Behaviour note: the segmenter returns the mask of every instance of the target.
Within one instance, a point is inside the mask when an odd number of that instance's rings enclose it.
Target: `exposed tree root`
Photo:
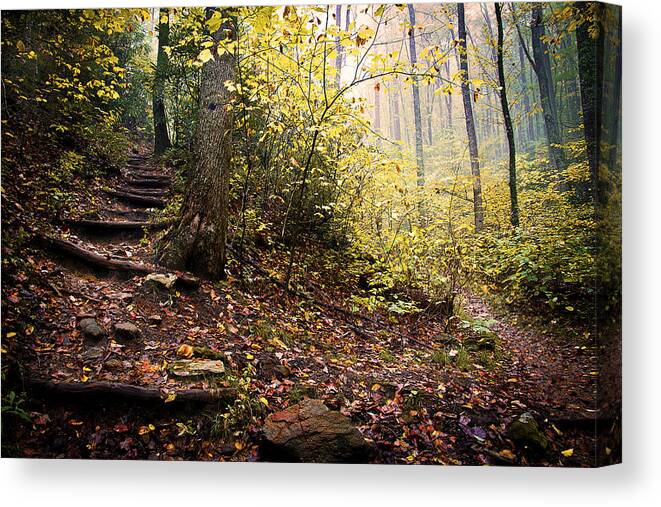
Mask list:
[[[34,390],[56,395],[91,398],[111,398],[128,401],[135,400],[146,402],[161,402],[168,405],[179,403],[200,403],[200,404],[221,402],[230,403],[236,398],[236,390],[232,388],[200,389],[186,389],[167,391],[154,387],[145,387],[128,384],[102,381],[85,383],[39,380],[30,382],[28,386]]]
[[[75,227],[97,230],[98,231],[142,231],[143,229],[154,230],[164,229],[172,224],[172,221],[149,222],[139,221],[115,221],[93,220],[79,219],[81,220],[71,219],[65,219],[64,221],[67,225]]]
[[[38,234],[37,237],[39,241],[51,248],[70,255],[81,260],[89,265],[107,270],[116,271],[132,272],[138,274],[161,273],[168,273],[163,268],[129,261],[114,259],[84,248],[70,241],[41,234]],[[186,286],[197,288],[200,282],[198,278],[188,273],[177,272],[177,281]]]
[[[129,178],[126,180],[126,184],[131,187],[156,188],[167,187],[170,183],[168,179],[160,178],[155,178],[149,177],[147,178]]]

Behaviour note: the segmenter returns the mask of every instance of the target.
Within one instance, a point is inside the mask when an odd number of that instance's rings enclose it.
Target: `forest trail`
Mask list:
[[[42,393],[43,408],[35,413],[36,424],[23,435],[20,456],[116,457],[118,447],[125,458],[259,459],[260,425],[250,422],[250,413],[259,421],[270,412],[307,397],[319,398],[348,417],[376,447],[380,462],[464,464],[587,463],[594,443],[584,424],[589,418],[592,383],[589,352],[528,329],[521,329],[507,316],[495,317],[486,302],[475,296],[465,296],[464,309],[475,322],[487,322],[499,342],[471,350],[474,330],[458,328],[449,336],[441,319],[421,316],[400,318],[398,323],[380,313],[361,316],[347,307],[347,274],[340,271],[333,285],[322,267],[310,275],[305,298],[292,294],[283,299],[282,290],[258,266],[284,271],[286,257],[276,251],[253,254],[252,263],[245,266],[248,284],[237,280],[218,286],[180,272],[170,288],[167,272],[153,264],[153,237],[162,226],[141,198],[156,191],[167,200],[171,171],[153,167],[147,158],[134,156],[111,186],[98,188],[92,201],[85,201],[47,237],[56,239],[34,260],[42,280],[15,296],[18,303],[29,293],[34,301],[48,301],[35,309],[23,355],[28,361],[23,377],[35,394]],[[553,442],[553,454],[531,457],[512,446],[506,435],[508,423],[522,412],[532,412]],[[182,359],[182,346],[190,346],[199,361],[221,358],[235,376],[233,380],[208,374],[184,378],[171,368]],[[81,325],[86,318],[98,326],[101,339]],[[147,282],[150,272],[166,274],[161,282]],[[571,457],[558,454],[571,448]],[[191,403],[203,410],[190,412]],[[249,386],[240,380],[252,376]]]

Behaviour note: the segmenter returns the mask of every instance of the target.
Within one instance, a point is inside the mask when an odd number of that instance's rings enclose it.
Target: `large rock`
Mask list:
[[[338,412],[329,410],[321,400],[307,399],[283,411],[272,414],[267,418],[264,427],[265,440],[262,446],[262,457],[268,461],[335,463],[367,463],[373,454],[373,446],[365,440],[357,429],[351,424],[350,420]]]
[[[102,329],[94,318],[82,318],[79,323],[78,326],[81,332],[85,339],[96,342],[102,339],[106,334],[104,330]]]
[[[507,437],[515,443],[518,447],[537,453],[545,453],[549,451],[550,443],[546,435],[542,432],[532,414],[527,412],[522,414],[509,425],[507,429]]]
[[[121,322],[113,324],[113,329],[115,333],[119,338],[127,340],[131,340],[139,338],[141,332],[139,328],[134,324],[130,322]]]

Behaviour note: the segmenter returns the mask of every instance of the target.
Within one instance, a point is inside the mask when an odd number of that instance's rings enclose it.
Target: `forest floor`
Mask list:
[[[27,389],[29,396],[19,407],[31,419],[3,428],[3,455],[48,458],[162,459],[259,461],[262,424],[267,415],[309,397],[322,399],[327,406],[348,416],[365,438],[375,443],[377,463],[541,465],[590,466],[595,451],[594,424],[595,377],[594,350],[552,326],[494,307],[481,297],[467,291],[461,298],[462,317],[448,335],[445,320],[422,314],[396,317],[378,311],[368,314],[352,309],[349,296],[359,292],[357,277],[344,268],[340,252],[320,250],[303,266],[295,266],[296,291],[286,294],[273,280],[282,278],[287,262],[285,253],[275,248],[253,249],[243,267],[233,258],[228,281],[176,284],[168,289],[145,279],[153,266],[155,233],[138,228],[113,230],[98,224],[75,220],[150,221],[149,198],[168,200],[172,170],[154,166],[148,157],[134,156],[127,168],[104,185],[133,194],[133,198],[107,192],[100,182],[81,184],[76,204],[56,224],[31,220],[30,199],[21,200],[21,188],[3,189],[3,212],[12,231],[26,230],[73,243],[30,239],[19,252],[3,244],[2,326],[4,335],[2,361],[13,366],[4,384]],[[47,389],[58,383],[94,386],[101,381],[157,389],[166,400],[138,402],[99,394],[60,396]],[[550,452],[538,456],[516,447],[506,435],[507,425],[524,412],[531,412],[551,444]],[[228,373],[222,376],[180,377],[173,368],[185,344],[201,354],[222,357]],[[236,397],[202,406],[176,402],[175,393],[185,389],[220,389]],[[499,335],[494,347],[481,350],[468,348],[477,321]],[[107,336],[96,342],[82,336],[80,320],[94,317]],[[137,325],[139,336],[108,339],[109,330],[120,321]],[[100,256],[83,258],[76,246]],[[147,202],[135,202],[135,195],[148,197]],[[148,267],[135,271],[136,262]]]

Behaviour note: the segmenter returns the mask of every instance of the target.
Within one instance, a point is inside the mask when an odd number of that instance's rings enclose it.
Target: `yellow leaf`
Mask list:
[[[176,393],[174,392],[170,392],[164,401],[165,403],[169,403],[175,400],[176,398]]]
[[[254,359],[254,356],[252,354],[248,353],[247,355],[246,353],[246,357],[249,361],[250,360]]]
[[[16,46],[19,52],[25,52],[26,50],[25,44],[20,40],[18,42],[17,40]]]
[[[207,62],[208,61],[213,58],[213,54],[211,50],[209,49],[203,49],[197,58],[203,63]]]
[[[566,457],[570,457],[572,456],[574,451],[573,448],[572,448],[565,450],[561,451],[561,454]]]
[[[505,458],[510,460],[514,460],[515,459],[515,455],[508,449],[504,449],[499,452],[499,455]]]
[[[87,375],[83,374],[80,375],[80,379],[82,382],[86,382],[90,379],[89,378]]]
[[[239,451],[243,449],[245,447],[243,443],[239,441],[236,441],[234,445],[237,450]]]
[[[15,337],[17,333],[15,332],[10,332],[6,334],[6,337],[9,338]]]
[[[263,397],[259,397],[259,401],[263,404],[268,407],[269,405],[269,403],[267,399]]]
[[[377,383],[375,383],[371,388],[372,391],[376,391],[380,389],[381,387],[381,385]]]

